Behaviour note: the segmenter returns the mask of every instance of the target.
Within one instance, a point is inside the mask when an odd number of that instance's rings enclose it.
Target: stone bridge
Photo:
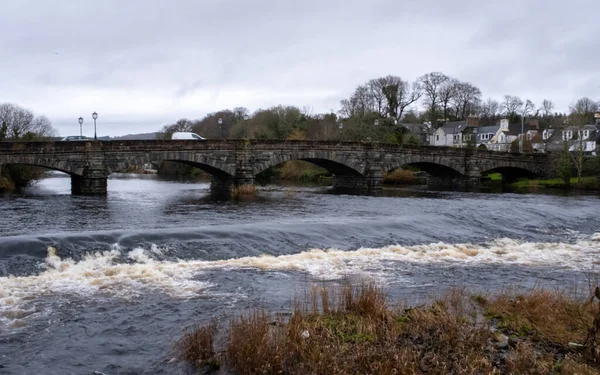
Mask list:
[[[72,194],[106,194],[108,175],[131,166],[140,166],[146,163],[156,164],[165,161],[179,162],[195,166],[212,175],[211,190],[216,191],[226,191],[233,186],[253,184],[256,176],[269,168],[290,160],[302,160],[313,163],[328,170],[334,175],[334,187],[376,190],[381,188],[383,173],[404,166],[414,166],[439,179],[478,182],[483,174],[494,171],[501,173],[507,179],[522,177],[547,177],[551,168],[546,155],[534,155],[501,153],[484,150],[424,146],[412,147],[379,143],[324,141],[227,140],[194,141],[190,140],[131,140],[125,141],[19,142],[0,142],[0,164],[34,165],[64,172],[72,176]]]

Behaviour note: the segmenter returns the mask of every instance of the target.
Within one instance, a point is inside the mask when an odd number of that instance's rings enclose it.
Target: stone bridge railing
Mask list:
[[[546,155],[532,155],[501,153],[484,150],[422,146],[418,147],[404,147],[399,145],[375,143],[326,141],[216,140],[201,141],[175,140],[161,140],[143,141],[132,140],[128,141],[46,142],[0,142],[0,164],[14,164],[35,165],[62,171],[71,175],[73,194],[106,194],[108,175],[131,166],[172,161],[194,165],[213,175],[212,186],[214,190],[225,190],[234,185],[253,184],[255,176],[269,168],[290,160],[305,160],[329,170],[334,176],[334,186],[373,189],[381,189],[383,172],[408,165],[416,166],[434,176],[447,179],[479,180],[482,174],[493,170],[509,177],[522,176],[547,176],[550,172]]]

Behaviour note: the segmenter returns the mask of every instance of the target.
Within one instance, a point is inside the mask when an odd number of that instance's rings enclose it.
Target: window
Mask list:
[[[463,140],[466,141],[470,141],[471,139],[471,135],[469,134],[467,135],[463,135]]]
[[[568,131],[563,131],[563,140],[573,139],[572,138],[572,131],[570,130]]]
[[[531,140],[532,138],[532,134],[528,133],[527,136],[527,140]]]
[[[436,135],[436,141],[439,141],[439,135]]]
[[[589,130],[584,130],[583,133],[583,137],[584,139],[589,137]]]
[[[454,140],[457,141],[460,139],[460,134],[455,134],[454,136]]]

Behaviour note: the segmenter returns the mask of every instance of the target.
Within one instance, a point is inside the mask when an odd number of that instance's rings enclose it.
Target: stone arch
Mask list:
[[[491,173],[497,173],[501,174],[504,180],[509,181],[513,181],[519,178],[534,178],[539,177],[538,173],[526,168],[515,166],[508,165],[504,166],[500,165],[482,171],[482,175],[484,176]]]
[[[448,158],[440,158],[439,156],[431,154],[425,155],[419,154],[415,155],[409,154],[407,155],[400,155],[397,159],[385,164],[384,163],[383,172],[390,172],[396,169],[406,166],[413,166],[435,177],[459,177],[464,176],[465,173],[463,164],[458,162],[453,163],[455,160]]]
[[[350,154],[337,153],[329,151],[313,150],[299,152],[270,154],[265,157],[259,155],[256,159],[253,168],[254,175],[258,175],[259,173],[263,172],[269,168],[274,167],[288,161],[299,160],[305,161],[326,169],[334,175],[339,176],[345,176],[362,177],[365,173],[366,164],[363,155],[354,156]]]
[[[427,162],[414,162],[410,163],[406,163],[394,168],[385,171],[389,172],[395,169],[405,166],[412,166],[417,168],[433,176],[438,177],[460,177],[464,175],[455,169],[442,164]]]
[[[40,167],[65,173],[74,176],[81,176],[83,173],[83,165],[80,163],[73,163],[66,160],[58,160],[53,158],[49,158],[29,156],[14,156],[8,155],[0,158],[0,165],[19,165]]]
[[[207,153],[196,153],[187,151],[185,152],[158,152],[128,155],[128,157],[117,161],[113,163],[107,162],[107,169],[109,174],[114,173],[132,166],[138,166],[150,163],[154,164],[165,161],[178,162],[196,167],[214,176],[225,178],[232,177],[235,173],[235,167],[213,154]]]

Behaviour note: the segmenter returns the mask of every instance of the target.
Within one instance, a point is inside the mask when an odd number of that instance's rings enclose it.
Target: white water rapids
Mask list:
[[[0,278],[0,325],[19,327],[22,320],[35,313],[33,306],[38,299],[60,297],[68,299],[68,295],[132,298],[151,291],[158,291],[174,298],[193,298],[210,292],[211,282],[202,277],[202,271],[218,269],[255,269],[265,271],[295,271],[304,272],[317,279],[334,280],[349,275],[371,276],[390,272],[394,262],[402,262],[450,264],[513,264],[521,266],[552,267],[584,272],[595,272],[600,260],[600,232],[571,243],[546,243],[522,242],[505,238],[482,244],[458,244],[436,243],[426,245],[406,246],[396,245],[379,248],[363,248],[353,251],[344,251],[333,249],[314,249],[291,255],[248,257],[215,261],[186,260],[170,261],[160,261],[152,258],[162,250],[154,246],[149,249],[138,248],[124,254],[116,245],[109,251],[88,254],[79,262],[59,257],[55,248],[50,247],[44,263],[40,265],[43,269],[38,275]]]

